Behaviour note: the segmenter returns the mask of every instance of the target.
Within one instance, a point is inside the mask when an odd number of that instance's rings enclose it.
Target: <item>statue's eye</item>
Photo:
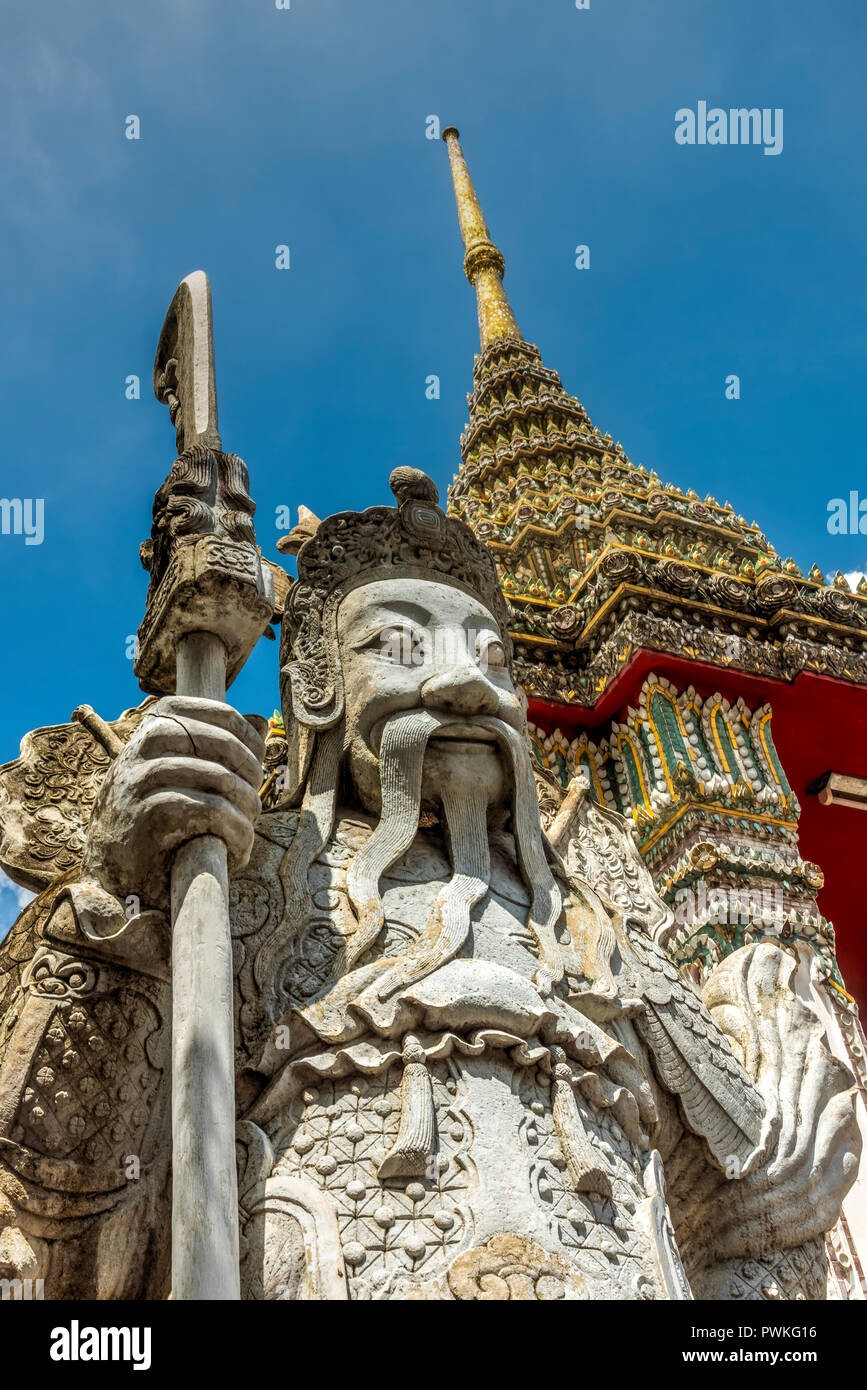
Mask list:
[[[386,660],[405,666],[424,665],[424,637],[409,627],[392,626],[384,629],[367,645],[367,650],[371,651]]]
[[[506,655],[504,645],[498,639],[492,639],[487,642],[480,643],[478,660],[483,669],[502,670],[506,667]]]

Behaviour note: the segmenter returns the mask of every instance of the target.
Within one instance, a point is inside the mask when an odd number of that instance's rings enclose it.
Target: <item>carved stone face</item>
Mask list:
[[[479,722],[493,716],[522,731],[524,724],[523,709],[509,673],[499,629],[493,616],[478,600],[447,584],[405,577],[370,583],[349,593],[338,612],[338,637],[345,695],[346,731],[350,775],[363,805],[375,812],[381,805],[378,757],[383,728],[390,717],[398,712],[425,709],[443,720],[442,730],[430,738],[424,763],[422,794],[426,801],[439,801],[443,778],[471,778],[484,784],[493,803],[506,794],[506,773],[495,736]]]

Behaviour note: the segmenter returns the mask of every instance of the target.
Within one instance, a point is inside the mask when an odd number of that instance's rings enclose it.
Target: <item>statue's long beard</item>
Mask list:
[[[488,890],[490,876],[490,860],[487,829],[487,797],[484,787],[476,780],[444,785],[442,796],[452,861],[453,877],[436,898],[422,933],[404,954],[395,959],[373,985],[372,990],[378,1000],[385,1001],[400,989],[427,975],[453,957],[463,945],[469,932],[472,909]]]
[[[347,878],[347,892],[359,925],[335,960],[334,974],[340,976],[350,969],[375,942],[384,924],[384,909],[379,890],[380,879],[411,845],[417,833],[420,813],[423,763],[429,737],[440,722],[427,711],[418,710],[392,716],[383,729],[379,755],[382,813],[379,825],[354,859]]]
[[[431,736],[450,720],[421,709],[395,715],[384,726],[379,754],[383,809],[380,822],[355,858],[347,876],[347,891],[355,921],[346,923],[347,939],[335,958],[326,993],[304,1013],[322,1034],[334,1037],[344,1029],[346,1010],[354,1004],[379,1006],[402,989],[423,978],[455,956],[468,938],[473,908],[486,893],[490,880],[487,788],[471,773],[445,778],[441,795],[453,875],[436,899],[422,933],[403,953],[360,964],[385,927],[385,911],[379,887],[381,879],[414,842],[421,812],[423,764]],[[555,931],[562,909],[561,895],[547,863],[534,779],[524,738],[504,720],[489,718],[478,722],[493,735],[512,773],[514,834],[520,870],[532,898],[528,925],[538,947],[539,967],[534,981],[543,993],[562,977],[563,965]],[[307,871],[331,832],[335,805],[327,806],[326,783],[336,787],[337,730],[321,742],[300,816],[299,830],[280,870],[284,885],[296,911],[305,906]]]

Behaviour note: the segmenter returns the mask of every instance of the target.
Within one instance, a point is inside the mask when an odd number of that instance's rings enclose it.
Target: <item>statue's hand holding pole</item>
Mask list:
[[[146,613],[140,630],[135,671],[144,690],[225,703],[226,689],[267,627],[273,608],[273,584],[255,543],[246,470],[240,458],[223,453],[217,423],[210,294],[205,274],[196,271],[181,283],[167,314],[156,357],[154,380],[156,396],[169,406],[177,434],[178,457],[167,480],[155,497],[152,537],[141,552],[151,576]],[[226,841],[212,834],[196,834],[177,848],[171,870],[173,1010],[172,1029],[172,1295],[175,1300],[239,1298],[237,1185],[235,1159],[234,1036],[232,949],[228,902],[228,863]],[[213,793],[190,790],[196,798],[213,798]]]

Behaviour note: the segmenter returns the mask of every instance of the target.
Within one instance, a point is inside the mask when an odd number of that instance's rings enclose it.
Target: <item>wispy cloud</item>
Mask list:
[[[851,590],[855,591],[859,582],[865,578],[865,571],[853,570],[848,572],[844,572],[843,577],[847,582]],[[833,583],[837,572],[829,572],[826,576],[826,581],[829,585]]]

